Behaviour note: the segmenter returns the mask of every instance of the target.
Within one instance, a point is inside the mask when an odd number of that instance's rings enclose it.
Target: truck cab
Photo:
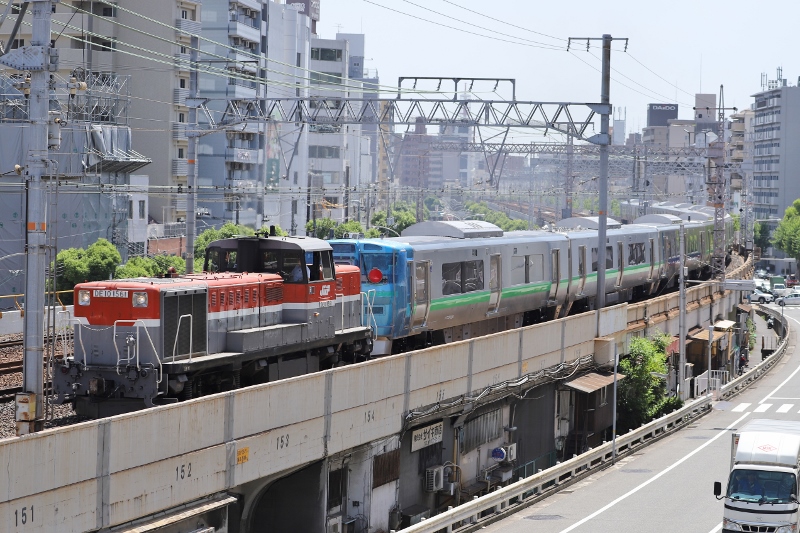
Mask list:
[[[793,533],[798,531],[798,468],[800,464],[800,422],[762,419],[749,421],[738,433],[733,434],[731,468],[725,493],[720,482],[714,483],[714,493],[717,498],[725,500],[722,532],[745,531],[768,531],[776,533]]]

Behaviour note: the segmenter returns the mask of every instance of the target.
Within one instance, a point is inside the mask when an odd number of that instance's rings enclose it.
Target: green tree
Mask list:
[[[631,340],[629,354],[621,359],[619,365],[619,372],[626,377],[618,384],[618,409],[619,417],[618,426],[621,433],[636,428],[649,421],[663,409],[672,405],[674,401],[666,402],[666,392],[663,380],[652,373],[667,373],[665,348],[670,338],[664,334],[651,338],[635,338]]]
[[[765,251],[770,244],[769,233],[766,227],[759,222],[755,222],[753,230],[754,232],[754,246],[758,247]]]
[[[316,221],[312,220],[308,221],[306,225],[306,234],[309,236],[316,237],[320,239],[328,239],[331,229],[335,230],[338,225],[338,223],[332,219],[328,218],[317,218]],[[316,222],[316,231],[313,229]]]
[[[205,250],[210,243],[216,240],[228,238],[239,235],[246,236],[251,236],[255,234],[254,230],[245,226],[227,223],[218,230],[211,227],[196,236],[194,250],[195,263],[198,267],[202,266],[205,256]]]
[[[281,226],[276,224],[275,227],[276,236],[289,236],[289,233],[281,228]],[[270,231],[270,225],[266,224],[265,223],[259,231],[260,234],[265,235],[269,235]]]
[[[146,257],[131,257],[126,264],[117,267],[115,274],[115,279],[127,279],[139,277],[152,277],[156,275],[153,269],[154,263],[152,260]]]
[[[516,220],[509,218],[505,213],[490,209],[485,202],[468,202],[466,205],[467,210],[474,215],[482,214],[484,220],[493,224],[499,227],[505,231],[509,231],[524,230],[528,229],[528,225],[527,221],[521,220]]]
[[[61,274],[57,281],[57,290],[71,290],[77,283],[110,279],[113,275],[121,261],[121,257],[115,246],[105,239],[101,238],[86,249],[69,248],[58,253],[56,260]]]
[[[785,211],[784,217],[778,225],[772,236],[771,242],[776,247],[800,262],[800,199],[796,199]]]
[[[620,217],[621,215],[621,206],[619,200],[613,199],[611,202],[611,208],[610,206],[611,214],[612,216],[616,217]]]

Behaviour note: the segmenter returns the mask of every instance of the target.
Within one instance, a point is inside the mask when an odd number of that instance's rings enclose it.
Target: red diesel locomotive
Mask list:
[[[74,402],[77,413],[95,418],[312,372],[368,356],[372,347],[371,331],[363,317],[359,268],[333,264],[331,245],[316,238],[262,237],[251,240],[231,239],[211,243],[206,261],[207,272],[187,276],[87,282],[74,286],[74,355],[57,364],[52,383],[59,403]]]

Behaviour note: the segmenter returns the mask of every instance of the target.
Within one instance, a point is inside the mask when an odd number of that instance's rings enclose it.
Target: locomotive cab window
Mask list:
[[[331,252],[329,251],[318,251],[316,252],[305,252],[305,259],[309,275],[310,276],[309,281],[334,280]]]
[[[307,278],[309,273],[304,261],[304,253],[301,251],[284,251],[282,255],[281,268],[280,272],[283,277],[285,282],[290,283],[303,283],[307,282]]]
[[[218,248],[215,248],[208,251],[206,262],[206,271],[211,272],[218,272],[235,271],[237,264],[237,252]]]
[[[261,260],[263,272],[270,273],[279,273],[279,252],[275,250],[263,250]]]
[[[392,253],[376,253],[368,252],[362,253],[360,266],[362,279],[362,283],[368,281],[370,272],[376,270],[380,271],[383,280],[393,280],[393,270],[394,258]]]

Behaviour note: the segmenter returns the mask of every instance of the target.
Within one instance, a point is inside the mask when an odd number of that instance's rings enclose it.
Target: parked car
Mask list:
[[[760,290],[763,292],[769,292],[769,282],[765,280],[757,278],[755,278],[754,281],[756,289]]]
[[[775,283],[772,286],[771,292],[776,298],[779,297],[786,296],[792,292],[792,289],[788,288],[785,284]]]
[[[768,275],[767,274],[766,270],[762,269],[758,269],[755,273],[755,276],[761,279]]]
[[[783,297],[778,298],[776,301],[777,304],[781,306],[793,306],[800,305],[800,292],[793,292]]]
[[[791,274],[786,278],[785,283],[787,287],[792,288],[793,288],[799,284],[797,277],[793,274]]]
[[[754,301],[763,304],[772,302],[774,298],[772,294],[756,289],[752,293],[747,296],[749,301],[753,303]]]

